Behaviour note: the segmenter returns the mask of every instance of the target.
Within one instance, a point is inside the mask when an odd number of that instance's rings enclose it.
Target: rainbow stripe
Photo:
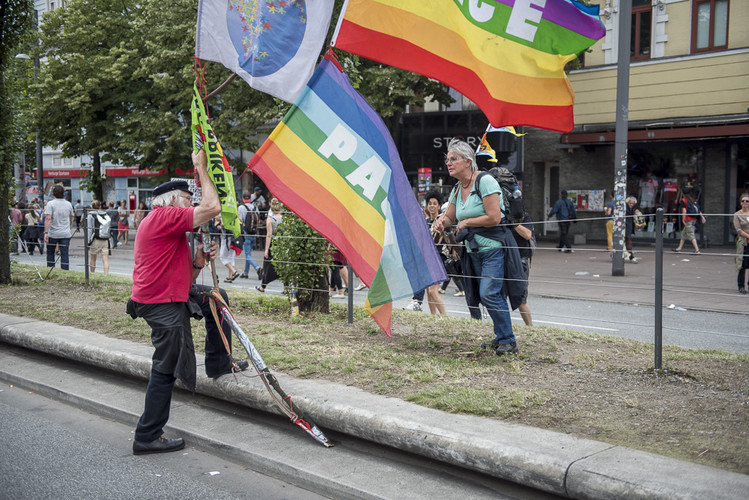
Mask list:
[[[330,51],[312,77],[294,105],[249,162],[248,167],[262,178],[268,189],[286,206],[337,247],[345,256],[358,276],[369,286],[366,309],[389,336],[393,300],[410,296],[432,284],[446,279],[446,273],[427,228],[423,214],[409,184],[390,134],[380,117],[353,87]]]
[[[405,1],[401,0],[349,0],[334,43],[337,48],[439,80],[467,96],[483,110],[493,126],[525,125],[565,132],[572,130],[574,124],[573,113],[574,93],[564,73],[564,66],[606,34],[596,6],[589,7],[571,0],[545,0],[545,7],[538,7],[533,0],[486,0],[478,6],[476,1],[460,0]]]

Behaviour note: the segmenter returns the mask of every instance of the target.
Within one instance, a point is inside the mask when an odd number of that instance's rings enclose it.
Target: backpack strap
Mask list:
[[[474,183],[474,189],[471,193],[471,194],[475,194],[479,196],[480,199],[481,197],[479,190],[479,187],[481,179],[486,175],[488,175],[488,172],[484,171],[480,171],[478,174]]]

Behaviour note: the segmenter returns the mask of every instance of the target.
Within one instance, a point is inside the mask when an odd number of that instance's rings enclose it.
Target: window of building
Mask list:
[[[61,164],[61,158],[62,157],[56,156],[54,157],[53,158],[53,166],[60,166]]]
[[[651,54],[652,13],[652,8],[650,0],[633,0],[632,5],[632,20],[631,27],[630,56],[632,60],[649,59]]]
[[[692,45],[692,52],[699,52],[726,49],[728,36],[729,0],[696,0],[693,2]]]

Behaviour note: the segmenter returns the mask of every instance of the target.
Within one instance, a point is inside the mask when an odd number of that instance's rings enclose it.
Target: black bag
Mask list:
[[[252,209],[246,204],[242,205],[247,209],[243,222],[243,233],[249,235],[256,235],[259,223],[259,215],[257,209]]]
[[[483,171],[479,173],[474,184],[475,188],[474,192],[478,194],[478,190],[481,178],[485,175],[490,175],[495,178],[499,184],[502,191],[503,204],[501,208],[504,217],[510,222],[519,222],[523,220],[524,208],[522,194],[518,186],[518,182],[516,176],[506,168],[502,167],[494,167],[487,171]]]

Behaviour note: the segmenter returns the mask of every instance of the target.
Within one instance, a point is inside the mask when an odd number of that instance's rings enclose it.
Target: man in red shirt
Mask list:
[[[150,380],[146,391],[144,412],[137,423],[132,451],[135,455],[175,451],[184,448],[184,440],[180,438],[168,439],[163,436],[163,428],[168,420],[173,386],[178,377],[190,391],[195,391],[196,377],[196,363],[190,323],[190,317],[202,318],[201,307],[189,297],[193,282],[208,260],[215,259],[215,245],[210,255],[204,255],[201,247],[192,255],[186,234],[220,213],[220,204],[216,190],[208,175],[206,153],[192,154],[193,163],[202,189],[202,201],[196,208],[192,206],[192,194],[186,181],[170,181],[155,187],[152,200],[153,210],[139,225],[134,247],[133,289],[127,312],[134,318],[143,317],[152,329],[151,339],[155,349]]]

